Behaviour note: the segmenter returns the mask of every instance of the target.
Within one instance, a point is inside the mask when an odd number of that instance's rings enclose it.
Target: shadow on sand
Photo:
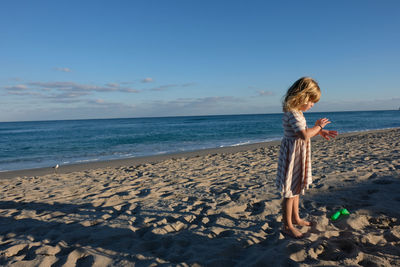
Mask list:
[[[303,198],[301,208],[303,215],[323,220],[323,227],[316,225],[309,229],[305,238],[298,240],[281,237],[280,224],[276,222],[276,215],[265,216],[265,220],[258,220],[251,216],[247,218],[234,218],[224,213],[207,216],[208,221],[204,220],[206,209],[200,214],[188,212],[163,212],[161,215],[159,210],[142,209],[139,204],[132,210],[128,204],[117,210],[112,207],[95,207],[91,204],[41,203],[29,203],[9,201],[0,201],[0,209],[13,211],[8,217],[0,216],[0,251],[4,251],[0,257],[0,265],[7,265],[17,260],[33,263],[37,257],[52,256],[56,257],[51,266],[63,266],[71,261],[78,266],[92,266],[101,256],[111,259],[114,266],[163,264],[174,265],[181,263],[209,266],[297,266],[301,264],[317,264],[323,262],[331,262],[341,264],[352,261],[361,266],[371,266],[394,262],[399,262],[400,249],[399,245],[400,237],[393,230],[400,225],[400,214],[397,207],[400,203],[400,177],[375,177],[360,183],[327,191],[319,189]],[[345,206],[351,213],[350,217],[345,217],[335,222],[329,221],[330,212]],[[222,219],[229,219],[238,225],[240,220],[250,220],[252,227],[244,228],[217,223]],[[31,245],[22,246],[9,257],[4,252],[19,243]],[[381,236],[381,241],[376,244],[366,237],[367,233]],[[262,204],[258,205],[256,215],[262,214],[261,209],[266,209],[269,200],[265,200]],[[54,252],[43,253],[43,246],[54,248]],[[211,227],[217,227],[222,229],[217,233],[207,230]],[[328,236],[322,228],[330,228],[333,234]],[[248,243],[253,238],[258,238],[258,242]],[[31,217],[24,215],[31,211]],[[270,227],[263,227],[266,221]],[[188,222],[187,217],[194,218]]]

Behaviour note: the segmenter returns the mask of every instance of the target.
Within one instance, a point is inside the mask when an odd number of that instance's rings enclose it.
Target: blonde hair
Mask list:
[[[283,111],[285,112],[289,111],[296,110],[301,106],[308,103],[310,100],[314,103],[318,102],[320,98],[321,94],[320,89],[317,82],[311,78],[307,77],[302,77],[295,82],[288,90],[285,96],[283,103]]]

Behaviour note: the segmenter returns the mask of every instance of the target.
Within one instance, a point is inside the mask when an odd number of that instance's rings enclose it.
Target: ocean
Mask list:
[[[189,116],[185,117],[137,118],[82,120],[37,121],[27,122],[0,122],[0,171],[17,170],[88,162],[127,158],[222,147],[241,145],[281,139],[283,132],[281,122],[282,114],[256,114],[252,115]],[[343,133],[400,127],[400,110],[388,111],[323,112],[323,113],[306,112],[305,116],[310,128],[318,118],[327,117],[333,122],[325,128],[336,130]]]

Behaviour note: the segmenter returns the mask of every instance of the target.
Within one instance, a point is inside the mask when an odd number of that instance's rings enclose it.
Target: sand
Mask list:
[[[400,139],[400,128],[341,136],[333,141],[314,139],[312,146],[314,184],[301,198],[300,211],[302,216],[315,222],[314,226],[298,228],[306,236],[298,240],[281,233],[282,217],[280,211],[281,197],[275,186],[275,178],[279,145],[275,143],[226,150],[167,156],[163,158],[123,165],[115,163],[76,167],[68,170],[61,168],[58,173],[48,170],[39,175],[26,171],[19,177],[3,173],[0,182],[0,265],[9,266],[234,266],[338,266],[400,266]],[[340,208],[347,208],[351,214],[331,222],[330,215]]]

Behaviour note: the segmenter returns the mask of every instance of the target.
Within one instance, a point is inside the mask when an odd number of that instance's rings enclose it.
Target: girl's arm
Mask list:
[[[304,140],[310,139],[311,138],[319,134],[322,129],[328,124],[331,123],[328,118],[325,118],[317,120],[314,127],[305,129],[300,131],[296,133],[298,137]]]

